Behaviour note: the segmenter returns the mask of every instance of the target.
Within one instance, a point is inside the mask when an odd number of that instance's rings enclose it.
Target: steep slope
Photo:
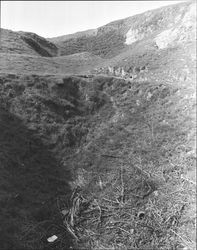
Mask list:
[[[58,48],[51,42],[50,42],[46,39],[37,35],[38,34],[27,32],[19,32],[20,35],[21,33],[21,38],[30,46],[39,54],[42,56],[48,57],[57,56],[58,54]]]
[[[0,230],[1,250],[22,250],[33,249],[37,250],[42,249],[47,238],[43,239],[43,235],[50,236],[54,229],[55,225],[58,225],[61,220],[61,216],[54,205],[54,201],[57,197],[57,193],[67,194],[72,193],[68,185],[69,177],[69,172],[64,169],[52,153],[47,145],[40,140],[38,135],[31,130],[24,126],[24,122],[20,119],[6,110],[2,108],[2,103],[1,101],[0,116],[0,160],[1,164],[0,171],[0,183],[1,188],[0,195],[0,215],[1,225]],[[69,236],[64,232],[66,237],[65,242],[69,248]]]
[[[14,53],[23,54],[38,55],[38,53],[27,44],[21,37],[17,32],[14,32],[10,30],[2,29],[1,27],[0,32],[0,43],[1,41],[0,48],[0,52],[3,53]]]
[[[12,53],[23,54],[38,55],[47,57],[51,57],[57,55],[58,53],[58,49],[55,45],[44,38],[41,37],[33,33],[27,32],[14,32],[10,30],[2,29],[0,29],[0,39],[1,43],[0,52],[3,53]]]
[[[116,21],[98,29],[96,34],[78,34],[72,38],[66,37],[65,43],[70,46],[64,47],[64,38],[59,38],[56,46],[70,55],[55,56],[55,48],[34,34],[9,32],[5,34],[0,63],[0,177],[1,189],[0,194],[1,246],[2,250],[23,250],[112,249],[161,249],[194,250],[196,245],[196,47],[194,1],[162,8],[122,20]],[[122,68],[125,75],[109,73],[109,67],[118,71]],[[51,243],[46,238],[56,234],[57,240]],[[40,54],[37,46],[34,42],[44,48]],[[92,46],[87,52],[86,43]],[[27,37],[28,43],[21,37]]]
[[[47,77],[15,75],[5,75],[1,75],[0,90],[0,126],[1,130],[0,137],[1,187],[0,199],[1,207],[1,250],[30,250],[49,249],[47,238],[55,233],[61,235],[62,239],[56,248],[49,248],[52,249],[69,248],[72,239],[62,224],[62,217],[58,206],[65,203],[69,204],[71,193],[70,185],[67,184],[72,180],[69,166],[65,167],[62,159],[62,155],[67,156],[73,151],[73,147],[77,144],[75,132],[79,131],[82,137],[84,132],[80,128],[80,120],[83,121],[84,112],[82,106],[78,98],[77,86],[72,86],[72,78],[65,80],[66,85],[63,85],[64,81],[49,76]],[[77,127],[73,126],[77,122]]]
[[[183,15],[179,17],[176,24],[169,23],[171,24],[154,36],[146,37],[146,39],[142,39],[137,35],[134,36],[129,40],[131,44],[123,51],[113,58],[105,60],[105,62],[97,66],[93,73],[103,72],[104,73],[109,72],[109,66],[118,72],[119,69],[124,69],[124,77],[128,77],[140,79],[154,79],[156,74],[160,74],[160,79],[167,79],[172,77],[179,78],[188,77],[191,69],[195,70],[193,66],[196,60],[196,5],[194,2],[184,7]],[[157,77],[158,81],[159,77]]]
[[[176,40],[175,33],[178,34],[179,32],[174,30],[176,26],[181,26],[177,29],[185,30],[186,34],[188,29],[194,29],[193,25],[195,22],[195,16],[191,16],[189,12],[195,12],[195,2],[186,2],[169,6],[150,11],[124,19],[113,22],[110,23],[97,29],[97,31],[87,36],[83,32],[79,35],[74,33],[72,38],[65,37],[63,41],[63,37],[55,38],[51,39],[60,47],[61,55],[66,55],[86,51],[88,51],[96,55],[108,58],[120,54],[123,50],[127,49],[129,45],[132,45],[140,41],[144,41],[151,38],[154,45],[155,41],[158,45],[161,38],[165,36],[165,30],[173,33],[172,39]],[[184,24],[184,20],[188,20],[187,16],[191,17],[190,24],[190,25]],[[158,38],[157,34],[164,32],[162,36],[162,33]],[[192,38],[188,37],[184,40],[188,40]],[[153,39],[157,37],[156,40]]]
[[[4,111],[14,115],[22,121],[24,128],[36,135],[55,158],[61,169],[68,172],[67,176],[71,175],[69,182],[72,194],[65,190],[58,190],[51,202],[51,212],[42,207],[42,201],[53,195],[55,188],[46,195],[44,189],[37,186],[37,176],[40,172],[39,168],[44,167],[46,171],[42,173],[43,178],[50,178],[50,168],[57,169],[52,160],[46,165],[38,155],[45,156],[37,142],[31,144],[32,138],[27,135],[20,140],[21,130],[2,116],[3,120],[11,126],[5,135],[15,127],[12,133],[20,135],[16,139],[17,143],[26,144],[26,139],[30,141],[27,154],[18,153],[17,166],[15,162],[9,162],[9,170],[18,172],[19,178],[15,176],[16,183],[24,172],[24,166],[30,170],[36,163],[36,168],[33,169],[35,178],[29,188],[36,186],[39,196],[31,195],[31,202],[36,202],[35,207],[30,209],[31,204],[27,198],[28,193],[18,183],[17,194],[11,192],[13,180],[4,178],[4,192],[2,196],[2,207],[8,207],[8,211],[9,225],[4,233],[5,250],[9,235],[19,249],[68,249],[65,233],[70,233],[69,237],[78,249],[113,248],[134,249],[181,249],[185,247],[189,249],[195,249],[195,143],[195,76],[194,71],[187,80],[173,79],[169,82],[145,81],[137,81],[129,82],[125,80],[107,76],[77,77],[70,77],[50,76],[1,74],[0,101]],[[10,144],[2,138],[2,149],[1,156],[4,168],[0,171],[8,168],[6,164],[7,155],[11,158],[12,152],[16,152],[15,144]],[[10,195],[19,195],[25,199],[25,203],[20,205],[14,200],[14,207],[17,212],[17,222],[11,210]],[[61,189],[66,179],[62,175],[53,177]],[[55,234],[60,239],[53,244],[47,243],[47,237]],[[9,231],[15,222],[19,228],[15,231]],[[21,145],[17,150],[24,149]],[[33,212],[38,209],[38,214]]]

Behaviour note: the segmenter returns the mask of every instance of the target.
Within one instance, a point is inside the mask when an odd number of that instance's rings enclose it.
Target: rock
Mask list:
[[[130,45],[135,42],[139,40],[142,40],[143,39],[145,35],[144,33],[140,33],[138,29],[131,29],[133,28],[129,29],[129,30],[126,35],[126,39],[125,44]]]

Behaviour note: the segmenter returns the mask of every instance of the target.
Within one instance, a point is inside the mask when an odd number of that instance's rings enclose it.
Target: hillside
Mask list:
[[[50,57],[43,57],[31,55],[24,54],[6,53],[0,53],[1,60],[0,61],[0,72],[15,73],[32,74],[30,73],[39,74],[79,74],[84,73],[86,74],[93,70],[98,64],[103,62],[104,60],[97,56],[91,54],[87,52],[65,56],[57,57],[48,58]]]
[[[194,2],[184,2],[177,5],[172,5],[113,22],[97,29],[54,38],[48,40],[30,32],[15,32],[1,28],[0,69],[0,222],[0,250],[97,250],[105,249],[196,250],[196,30],[196,6]],[[48,241],[52,235],[58,236],[54,242]]]
[[[0,32],[0,40],[1,42],[0,53],[14,53],[23,54],[38,55],[47,57],[51,57],[57,55],[58,51],[58,49],[55,45],[44,38],[41,37],[33,33],[27,32],[14,32],[10,30],[2,29],[1,27]]]
[[[161,48],[160,42],[167,32],[173,32],[172,39],[176,39],[176,31],[174,30],[176,26],[181,26],[181,28],[186,34],[188,29],[193,29],[193,34],[196,32],[193,26],[195,22],[195,2],[182,2],[184,3],[172,5],[143,13],[124,19],[113,22],[99,28],[95,31],[87,36],[85,31],[83,32],[74,34],[69,39],[69,36],[63,37],[51,38],[50,40],[54,42],[60,49],[61,55],[65,55],[87,51],[99,56],[107,58],[112,57],[118,54],[123,50],[127,49],[131,45],[135,45],[139,42],[145,41],[150,38],[152,39],[152,44],[156,43]],[[187,40],[191,39],[191,37],[186,39]],[[187,24],[184,24],[186,20]]]
[[[0,38],[1,42],[0,53],[1,60],[0,61],[0,72],[17,73],[17,72],[24,73],[30,73],[49,74],[49,73],[56,74],[66,74],[87,73],[94,69],[98,64],[103,62],[104,60],[98,56],[92,54],[88,52],[83,52],[70,55],[66,56],[59,56],[59,48],[55,45],[44,38],[37,35],[33,33],[25,32],[15,32],[8,30],[0,29]]]
[[[21,37],[17,32],[14,32],[10,30],[2,29],[1,27],[0,32],[0,39],[1,43],[0,50],[1,53],[14,53],[23,54],[38,55],[38,53],[27,44]]]
[[[1,213],[4,225],[2,235],[3,249],[36,249],[67,249],[69,244],[77,244],[77,249],[94,249],[98,247],[115,248],[160,249],[195,249],[195,147],[195,75],[191,74],[187,80],[173,79],[169,82],[136,81],[131,83],[113,77],[99,76],[86,78],[67,76],[69,77],[52,76],[1,74],[1,121],[1,149],[2,175]],[[61,239],[50,246],[45,239],[54,233]],[[68,243],[66,233],[73,242]]]
[[[55,45],[44,38],[37,35],[38,34],[27,32],[19,32],[19,35],[20,33],[22,39],[31,47],[39,54],[42,56],[48,57],[57,56],[58,54],[58,49]]]
[[[97,34],[97,29],[92,29],[84,31],[73,33],[75,34],[70,34],[56,37],[52,38],[48,38],[46,39],[54,43],[59,42],[60,42],[74,38],[86,37],[93,36]]]

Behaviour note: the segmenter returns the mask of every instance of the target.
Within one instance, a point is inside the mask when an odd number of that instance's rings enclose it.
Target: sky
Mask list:
[[[153,9],[172,4],[178,3],[183,1],[1,1],[1,28],[10,29],[14,31],[27,31],[35,33],[46,38],[70,34],[80,31],[97,28],[110,22],[113,21],[131,16]]]

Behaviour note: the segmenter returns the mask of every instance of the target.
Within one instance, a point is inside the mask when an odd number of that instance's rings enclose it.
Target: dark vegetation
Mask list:
[[[118,34],[116,30],[110,30],[109,32],[101,33],[101,32],[96,35],[98,36],[94,36],[86,37],[86,36],[78,38],[73,38],[65,41],[60,45],[61,47],[60,52],[61,50],[61,55],[68,55],[86,51],[90,52],[95,55],[98,55],[102,57],[111,57],[116,55],[118,50],[119,51],[125,47],[124,43],[125,39],[122,35]]]
[[[21,36],[18,32],[14,32],[10,30],[0,28],[0,40],[1,44],[0,48],[0,52],[3,53],[16,54],[14,53],[21,54],[26,54],[31,55],[38,56],[38,53],[33,50],[21,37]],[[1,61],[3,61],[2,57],[1,56]]]
[[[12,53],[27,54],[41,56],[46,57],[50,57],[57,56],[58,52],[58,49],[56,45],[48,41],[48,40],[33,33],[27,32],[14,32],[10,30],[2,29],[1,27],[0,31],[1,35],[0,33],[1,45],[0,52],[7,52]]]
[[[73,38],[76,38],[86,36],[86,37],[96,35],[97,33],[97,29],[90,29],[90,30],[75,32],[77,33],[65,35],[52,38],[48,38],[46,39],[54,43],[66,40]]]
[[[61,81],[49,76],[47,78],[34,75],[26,76],[19,76],[12,74],[1,76],[0,97],[1,106],[0,115],[0,124],[1,134],[0,138],[1,150],[1,195],[0,199],[1,205],[1,249],[25,250],[32,249],[36,250],[43,249],[68,249],[72,242],[72,238],[63,224],[59,203],[69,204],[71,194],[70,185],[67,183],[72,181],[72,169],[66,163],[63,157],[67,158],[79,144],[84,135],[87,133],[87,126],[83,115],[92,111],[87,107],[82,105],[79,90],[79,80],[75,78],[69,77]],[[57,233],[59,239],[57,244],[50,246],[47,241],[47,237]]]
[[[25,33],[25,35],[22,35],[22,39],[29,45],[40,55],[45,57],[49,57],[56,56],[57,54],[58,48],[53,44],[49,42],[45,39],[43,39],[36,35],[31,33]]]
[[[194,16],[192,11],[188,12],[191,3],[187,2],[144,13],[133,17],[113,22],[87,34],[82,33],[56,41],[56,46],[35,34],[30,33],[1,30],[0,93],[0,215],[1,225],[0,250],[33,250],[102,249],[155,249],[194,250],[196,246],[196,153],[195,149],[196,121],[196,43],[192,31]],[[174,41],[161,50],[155,43],[155,35],[172,26],[176,28],[185,12],[184,29]],[[93,69],[107,66],[122,67],[126,70],[130,69],[136,75],[133,79],[103,75],[102,71],[96,75],[90,74]],[[145,35],[143,39],[128,46],[124,44],[126,34],[130,28],[138,29],[139,33]],[[50,244],[46,239],[53,235],[57,235],[57,240]],[[54,57],[58,48],[67,55]]]
[[[180,249],[184,247],[194,249],[195,240],[194,229],[195,185],[190,176],[194,175],[195,158],[193,148],[194,144],[193,137],[195,133],[195,111],[192,85],[184,86],[135,81],[131,83],[111,77],[100,76],[85,78],[69,76],[62,79],[54,76],[20,75],[1,75],[1,106],[5,108],[2,112],[1,134],[2,162],[4,167],[2,171],[3,180],[2,209],[4,228],[3,235],[4,249],[20,247],[24,249],[44,249],[47,245],[46,238],[55,233],[60,238],[53,244],[49,244],[47,249],[68,249],[68,238],[72,239],[72,247],[76,244],[78,249],[112,248],[123,249]],[[8,113],[14,114],[20,118],[15,118]],[[17,204],[17,198],[22,201]]]
[[[131,46],[125,45],[126,38],[126,34],[130,29],[139,34],[140,40],[145,42],[149,39],[154,37],[164,30],[169,28],[174,25],[176,25],[187,10],[188,6],[190,6],[191,2],[184,2],[184,3],[168,6],[151,11],[124,19],[115,21],[103,26],[98,28],[96,34],[94,31],[92,34],[86,35],[85,31],[80,33],[80,36],[78,33],[70,35],[64,37],[62,36],[55,38],[49,39],[54,42],[60,49],[60,55],[68,55],[86,51],[90,52],[95,55],[98,55],[104,58],[111,58],[119,54],[123,51],[127,50]],[[135,49],[132,50],[135,52]]]
[[[51,151],[48,146],[41,141],[38,134],[26,127],[20,119],[2,108],[0,110],[0,140],[1,184],[0,207],[1,229],[0,234],[1,250],[10,250],[45,249],[44,246],[48,245],[46,238],[52,235],[54,230],[60,234],[64,234],[65,239],[64,242],[68,247],[71,243],[67,232],[61,229],[61,216],[55,205],[58,197],[63,195],[69,199],[69,195],[71,191],[67,181],[70,180],[70,173],[62,165]]]

